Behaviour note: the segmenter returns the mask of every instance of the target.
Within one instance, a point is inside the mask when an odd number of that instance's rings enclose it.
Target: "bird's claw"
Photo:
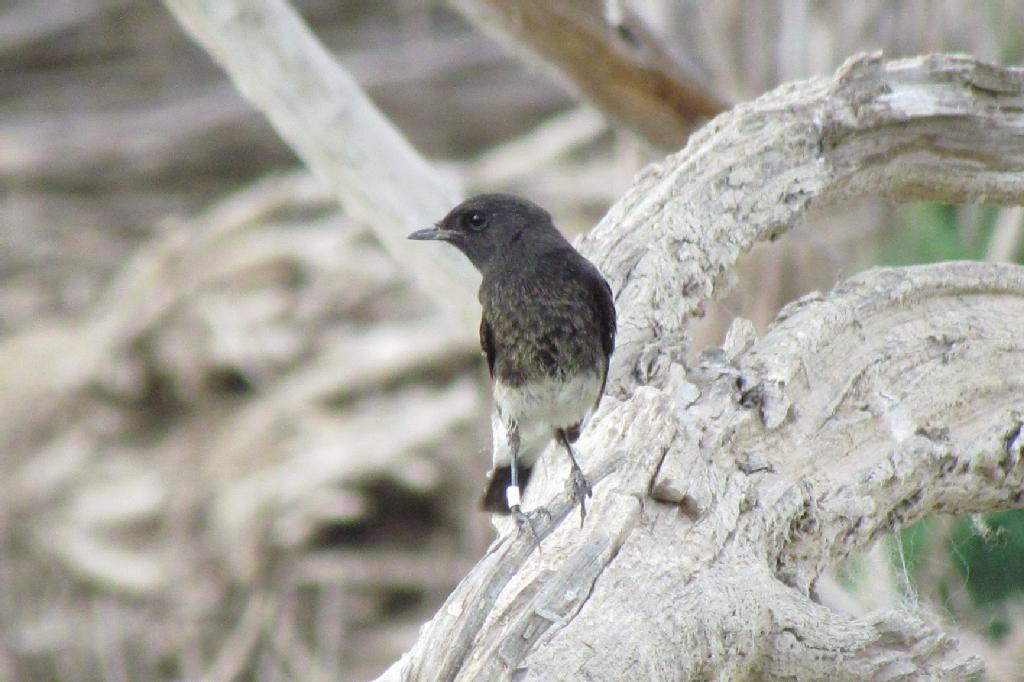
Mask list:
[[[519,505],[511,506],[511,512],[519,533],[526,530],[533,540],[536,547],[540,549],[540,539],[534,527],[533,522],[529,515],[523,512]]]
[[[585,501],[587,497],[592,497],[593,492],[591,486],[579,468],[574,467],[571,472],[570,477],[574,499],[579,502],[580,506],[581,520],[581,528],[583,527],[586,515],[586,510]]]

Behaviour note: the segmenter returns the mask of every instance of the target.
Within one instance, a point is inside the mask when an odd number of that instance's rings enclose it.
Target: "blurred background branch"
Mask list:
[[[455,0],[452,4],[481,27],[501,37],[518,52],[525,48],[531,56],[547,62],[560,77],[567,78],[582,95],[615,124],[632,131],[658,149],[672,151],[682,146],[690,132],[698,125],[726,108],[725,102],[715,94],[695,65],[679,51],[674,51],[648,27],[642,17],[618,0],[601,1],[531,0]]]
[[[418,278],[419,284],[462,323],[471,327],[476,314],[473,306],[470,267],[450,249],[417,249],[409,244],[406,235],[441,218],[460,198],[453,182],[437,173],[376,108],[354,80],[322,46],[295,11],[283,0],[223,0],[213,4],[199,0],[165,0],[165,5],[231,77],[238,90],[268,118],[278,133],[326,184],[336,191],[348,215],[372,227],[381,243]]]

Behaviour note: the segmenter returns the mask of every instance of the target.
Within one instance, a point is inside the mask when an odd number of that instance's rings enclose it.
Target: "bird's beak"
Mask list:
[[[456,231],[435,227],[418,230],[408,236],[408,239],[415,240],[433,240],[452,241],[454,236],[457,234]]]

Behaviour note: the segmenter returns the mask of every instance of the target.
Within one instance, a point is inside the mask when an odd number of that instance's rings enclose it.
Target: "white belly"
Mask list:
[[[522,465],[531,466],[554,436],[555,430],[585,423],[589,417],[601,389],[601,377],[596,373],[583,373],[564,382],[555,381],[550,379],[517,387],[508,387],[499,380],[493,385],[496,413],[492,419],[493,453],[494,464],[503,465],[509,463],[510,455],[507,434],[510,423],[518,424],[520,439],[519,459]]]

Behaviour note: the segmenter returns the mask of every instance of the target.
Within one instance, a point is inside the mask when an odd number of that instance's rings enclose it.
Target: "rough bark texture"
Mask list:
[[[626,190],[645,152],[630,135],[609,134],[602,114],[584,106],[519,136],[569,103],[568,94],[502,58],[496,45],[433,3],[295,3],[358,84],[344,77],[282,3],[219,1],[198,6],[203,41],[332,187],[293,172],[294,155],[158,4],[135,0],[10,0],[0,11],[0,54],[7,58],[0,115],[0,333],[0,679],[366,680],[411,648],[419,629],[483,554],[494,533],[490,518],[475,509],[484,468],[489,388],[476,341],[473,279],[448,281],[436,269],[446,247],[400,249],[409,230],[437,217],[432,208],[388,204],[448,200],[428,188],[452,185],[409,154],[365,104],[364,89],[414,145],[473,190],[510,189],[540,201],[568,232],[591,226]],[[836,69],[835,55],[884,44],[890,57],[939,47],[997,58],[1017,39],[1024,9],[1003,6],[998,24],[964,0],[940,3],[783,3],[783,11],[727,0],[715,3],[632,3],[662,35],[713,65],[715,87],[741,101],[786,81]],[[810,588],[822,605],[865,620],[834,619],[849,641],[881,631],[923,633],[922,624],[864,613],[898,604],[912,575],[924,604],[951,578],[949,600],[961,626],[960,649],[984,656],[991,680],[1020,681],[1021,618],[1005,640],[981,642],[989,617],[967,594],[986,566],[959,581],[944,542],[968,519],[943,517],[926,524],[933,539],[908,575],[890,569],[889,542],[878,542],[855,565],[870,567],[849,596],[826,573]],[[731,320],[737,307],[762,330],[794,292],[829,287],[881,232],[881,214],[901,211],[870,200],[842,213],[811,209],[802,230],[740,262],[728,298],[711,303],[712,318]],[[819,365],[815,382],[835,389],[836,413],[820,427],[800,417],[819,393],[800,393],[794,355],[778,369],[783,396],[739,355],[749,337],[740,322],[724,352],[710,353],[689,381],[705,391],[743,367],[743,400],[756,415],[793,415],[770,442],[831,437],[825,427],[876,414],[904,434],[936,406],[886,412],[885,389],[873,395],[863,380],[837,381]],[[714,488],[672,464],[665,460],[650,510],[675,501],[685,514],[714,516]],[[812,572],[792,560],[816,552],[819,533],[796,528],[794,546],[779,551],[778,579],[799,587]],[[877,531],[878,517],[834,514],[829,498],[813,487],[822,535]],[[609,1],[595,37],[640,58],[639,67],[661,69],[622,40],[639,36]],[[1004,211],[985,252],[988,259],[1019,256],[1020,211]],[[580,557],[580,573],[603,595],[603,575],[625,575],[601,544]],[[750,668],[750,677],[814,677],[800,658],[778,655]],[[706,320],[688,324],[691,349],[719,343],[728,323]],[[419,294],[432,287],[441,302],[465,301],[465,322],[453,323]],[[797,625],[773,642],[812,655],[817,640]],[[697,395],[671,366],[657,387],[675,387],[682,405]],[[953,213],[973,251],[972,225],[990,209],[957,209]],[[743,458],[748,477],[768,462],[791,477],[784,455]],[[804,623],[801,608],[772,604],[779,623]],[[923,637],[914,648],[919,661],[949,639]],[[675,672],[640,646],[651,672],[670,678]],[[594,441],[580,457],[589,471],[602,458]],[[921,428],[924,436],[941,439],[944,416]],[[842,372],[865,360],[848,356],[833,345]],[[851,463],[875,455],[839,443]],[[893,649],[889,675],[898,676],[905,652]],[[560,488],[565,472],[549,472],[537,480]],[[935,336],[954,355],[976,342],[965,344]],[[338,213],[337,196],[366,225]],[[632,527],[621,543],[623,557],[634,551]],[[843,484],[855,499],[872,482]],[[595,85],[619,72],[594,68]],[[807,461],[807,447],[778,446]],[[811,484],[833,486],[824,467]]]
[[[610,386],[622,397],[635,385],[651,383],[687,352],[686,324],[716,292],[716,286],[742,253],[759,240],[773,239],[798,222],[812,203],[870,195],[901,201],[923,200],[1017,204],[1024,202],[1024,113],[1024,70],[993,67],[967,57],[942,55],[884,62],[879,54],[851,59],[833,76],[788,84],[716,118],[692,137],[686,148],[649,169],[580,244],[608,278],[616,295],[621,323]]]
[[[815,578],[832,562],[931,511],[984,511],[1021,505],[1024,485],[1024,346],[1019,321],[1024,315],[1024,267],[965,263],[870,271],[829,292],[790,305],[760,342],[737,320],[724,346],[688,373],[679,362],[686,347],[685,324],[715,292],[716,283],[746,249],[791,227],[814,200],[871,194],[902,200],[1021,202],[1024,197],[1023,74],[961,57],[937,56],[886,63],[876,56],[852,60],[835,77],[790,84],[714,120],[680,152],[649,171],[581,244],[614,284],[621,322],[611,394],[577,448],[596,491],[585,528],[578,528],[561,458],[551,458],[535,476],[527,503],[544,502],[534,525],[543,547],[536,552],[531,537],[505,531],[423,630],[415,647],[380,679],[450,680],[651,679],[960,679],[977,672],[981,663],[962,654],[927,614],[903,610],[852,617],[826,607],[814,597]],[[263,99],[252,50],[278,51],[281,39],[299,54],[310,39],[277,2],[219,3],[216,11],[189,0],[166,0],[288,138],[301,147],[349,114],[311,119],[310,136],[289,132],[302,105],[320,105],[318,87]],[[342,152],[330,158],[308,147],[304,156],[345,195],[368,179],[330,165],[360,162]],[[443,193],[422,173],[399,183],[431,204]],[[298,56],[290,65],[303,74],[335,65]],[[268,42],[238,50],[250,32]],[[352,92],[335,74],[333,96]],[[394,190],[394,178],[383,172],[375,180]],[[399,157],[381,155],[382,170]]]
[[[402,669],[401,679],[501,679],[512,670],[516,679],[786,679],[963,679],[981,664],[956,652],[955,643],[922,614],[896,611],[856,618],[833,611],[813,600],[813,581],[828,564],[930,512],[987,511],[1021,505],[1023,484],[1024,346],[1018,323],[1024,308],[1024,267],[955,262],[914,268],[870,270],[825,296],[809,296],[789,306],[764,338],[754,343],[738,323],[724,351],[691,372],[692,384],[677,365],[663,388],[640,387],[627,400],[610,404],[580,443],[589,476],[598,483],[586,528],[579,530],[567,490],[544,503],[551,517],[540,517],[541,553],[533,553],[529,537],[504,534],[425,629]],[[565,481],[562,470],[549,481]]]
[[[761,341],[738,319],[722,349],[704,354],[704,364],[687,372],[678,362],[685,348],[684,324],[714,294],[716,281],[756,240],[774,237],[795,223],[813,200],[875,194],[898,200],[1021,202],[1024,197],[1023,73],[949,55],[885,63],[873,55],[849,62],[834,78],[791,84],[716,119],[683,150],[648,172],[581,244],[614,283],[621,321],[613,393],[579,444],[596,494],[585,528],[580,530],[564,483],[566,468],[557,456],[529,491],[548,511],[536,520],[543,550],[534,553],[529,537],[505,532],[422,632],[418,644],[380,679],[864,679],[964,679],[981,669],[926,613],[904,610],[850,617],[817,602],[813,584],[825,566],[928,513],[986,511],[1021,506],[1024,486],[1024,334],[1024,267],[965,262],[873,271],[853,278],[827,295],[810,295],[788,307]]]

